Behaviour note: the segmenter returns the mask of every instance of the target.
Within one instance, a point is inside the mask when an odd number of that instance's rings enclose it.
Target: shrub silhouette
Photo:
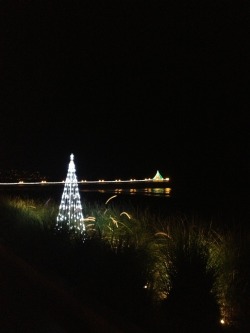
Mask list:
[[[211,291],[214,283],[214,272],[208,268],[208,257],[206,251],[193,243],[188,243],[178,247],[175,252],[172,263],[172,268],[170,272],[171,289],[167,298],[162,304],[162,314],[164,326],[168,327],[171,332],[218,332],[219,328],[219,322],[220,314],[218,304],[214,296]]]

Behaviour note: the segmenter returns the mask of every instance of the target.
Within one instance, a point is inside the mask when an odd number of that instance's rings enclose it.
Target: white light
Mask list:
[[[59,212],[57,218],[57,225],[56,223],[57,230],[63,230],[65,223],[69,226],[68,230],[75,230],[75,232],[79,232],[82,234],[85,230],[84,219],[82,211],[81,200],[78,187],[78,183],[76,175],[76,171],[74,161],[74,156],[72,153],[70,156],[70,161],[68,169],[67,177],[65,183],[60,205],[59,208]]]

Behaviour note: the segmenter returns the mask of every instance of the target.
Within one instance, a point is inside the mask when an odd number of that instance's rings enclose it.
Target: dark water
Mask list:
[[[82,201],[90,203],[97,202],[104,205],[110,198],[109,204],[116,205],[124,205],[127,209],[132,208],[146,210],[158,215],[167,216],[176,214],[194,217],[192,216],[203,218],[209,221],[221,222],[225,224],[241,224],[248,225],[250,221],[250,213],[248,196],[243,194],[227,191],[224,193],[218,193],[215,186],[209,191],[196,191],[190,188],[132,188],[120,189],[116,188],[94,189],[83,187],[79,184],[79,189]],[[59,185],[13,186],[8,187],[0,186],[0,195],[6,195],[17,196],[23,198],[38,199],[46,201],[51,199],[59,205],[63,191],[63,184]]]

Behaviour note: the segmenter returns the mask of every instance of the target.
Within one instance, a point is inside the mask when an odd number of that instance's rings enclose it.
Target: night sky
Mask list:
[[[74,153],[78,178],[91,180],[119,178],[123,179],[153,177],[158,169],[164,177],[168,176],[180,187],[193,185],[194,189],[205,191],[215,187],[222,193],[226,189],[235,195],[249,187],[249,74],[249,1],[200,0],[192,1],[89,0],[85,1],[12,0],[0,2],[1,76],[0,170],[15,169],[37,171],[53,180],[63,180],[66,175],[70,154]]]

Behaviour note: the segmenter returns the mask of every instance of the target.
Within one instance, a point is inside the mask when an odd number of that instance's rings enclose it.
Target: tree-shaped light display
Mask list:
[[[81,199],[80,197],[76,172],[74,160],[74,156],[72,153],[70,156],[70,161],[68,169],[67,177],[65,183],[60,205],[59,208],[59,212],[57,216],[56,227],[57,231],[68,230],[66,231],[83,234],[85,231],[84,219],[82,211]]]

